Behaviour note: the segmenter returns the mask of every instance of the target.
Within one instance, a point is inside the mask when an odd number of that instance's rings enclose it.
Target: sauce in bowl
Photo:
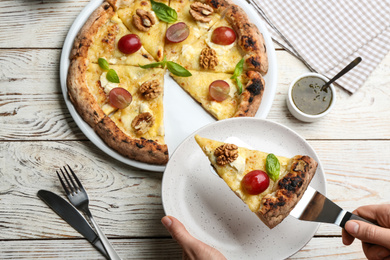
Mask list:
[[[317,115],[322,113],[326,111],[329,107],[332,101],[333,96],[330,87],[324,90],[321,90],[322,87],[326,82],[322,79],[318,77],[308,76],[302,78],[296,82],[292,88],[292,99],[295,105],[298,109],[304,113],[312,115]]]

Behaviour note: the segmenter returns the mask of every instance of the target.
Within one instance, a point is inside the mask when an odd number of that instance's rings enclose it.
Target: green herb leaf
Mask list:
[[[113,83],[120,83],[119,77],[118,76],[115,70],[113,69],[109,69],[109,71],[108,71],[106,76],[107,80]]]
[[[155,68],[161,66],[164,68],[165,66],[165,61],[161,61],[163,62],[157,62],[144,65],[139,65],[141,68],[146,69],[151,68]]]
[[[280,173],[280,165],[279,161],[275,155],[271,153],[272,154],[268,154],[266,160],[266,170],[268,175],[274,182],[278,180]]]
[[[236,65],[233,75],[231,78],[232,79],[237,78],[241,75],[243,70],[244,58],[242,58]]]
[[[162,3],[151,0],[151,3],[152,9],[155,13],[159,20],[169,23],[173,23],[177,21],[177,12],[172,8]]]
[[[168,61],[166,62],[168,70],[173,74],[177,76],[186,77],[192,76],[192,74],[186,69],[182,66],[176,63],[171,61]]]
[[[239,78],[235,78],[237,85],[239,94],[241,94],[243,90],[243,86],[241,80]]]
[[[109,64],[106,59],[102,58],[99,58],[98,61],[98,63],[101,69],[102,68],[104,70],[109,70]]]

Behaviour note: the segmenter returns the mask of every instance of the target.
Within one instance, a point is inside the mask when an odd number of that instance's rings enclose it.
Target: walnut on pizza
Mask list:
[[[288,158],[255,150],[252,150],[234,145],[205,138],[196,135],[195,140],[208,158],[212,166],[229,187],[249,208],[253,212],[270,228],[275,227],[285,219],[298,202],[307,188],[315,173],[317,168],[317,162],[309,156],[297,155],[291,158]]]
[[[268,60],[263,37],[254,24],[250,22],[245,12],[230,0],[107,0],[93,12],[76,36],[70,57],[67,85],[70,99],[80,115],[110,147],[128,158],[151,164],[165,165],[168,160],[168,150],[165,140],[163,96],[164,90],[164,75],[167,69],[173,78],[193,99],[201,104],[205,110],[218,120],[233,117],[254,116],[259,108],[265,88],[265,82],[263,78],[268,69]]]

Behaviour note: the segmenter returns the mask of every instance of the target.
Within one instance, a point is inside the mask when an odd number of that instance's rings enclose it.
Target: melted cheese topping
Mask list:
[[[268,153],[248,149],[240,147],[239,150],[239,157],[232,163],[221,166],[216,163],[216,158],[214,154],[215,149],[224,143],[196,136],[195,137],[197,142],[207,156],[219,175],[226,183],[230,188],[233,191],[247,204],[251,211],[256,212],[260,209],[261,201],[263,197],[274,192],[277,188],[277,182],[275,182],[270,179],[269,187],[262,193],[257,195],[250,195],[243,190],[241,186],[241,181],[246,174],[254,170],[260,170],[265,171],[265,164]],[[283,178],[288,172],[289,164],[291,159],[285,157],[277,156],[280,163],[281,170],[279,179]],[[245,158],[245,163],[241,162]]]

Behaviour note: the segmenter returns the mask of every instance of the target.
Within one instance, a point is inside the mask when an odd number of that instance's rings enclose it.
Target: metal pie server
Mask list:
[[[59,196],[52,192],[44,190],[39,190],[37,196],[42,200],[56,213],[71,226],[87,239],[93,246],[97,249],[108,259],[109,259],[100,239],[84,217],[80,214],[78,210],[74,208],[71,204]]]
[[[335,224],[343,228],[348,220],[358,220],[366,222],[375,225],[369,221],[347,211],[342,209],[336,204],[327,198],[322,194],[310,186],[308,186],[307,189],[301,199],[290,213],[290,215],[300,220],[307,221],[315,222],[328,223]]]

